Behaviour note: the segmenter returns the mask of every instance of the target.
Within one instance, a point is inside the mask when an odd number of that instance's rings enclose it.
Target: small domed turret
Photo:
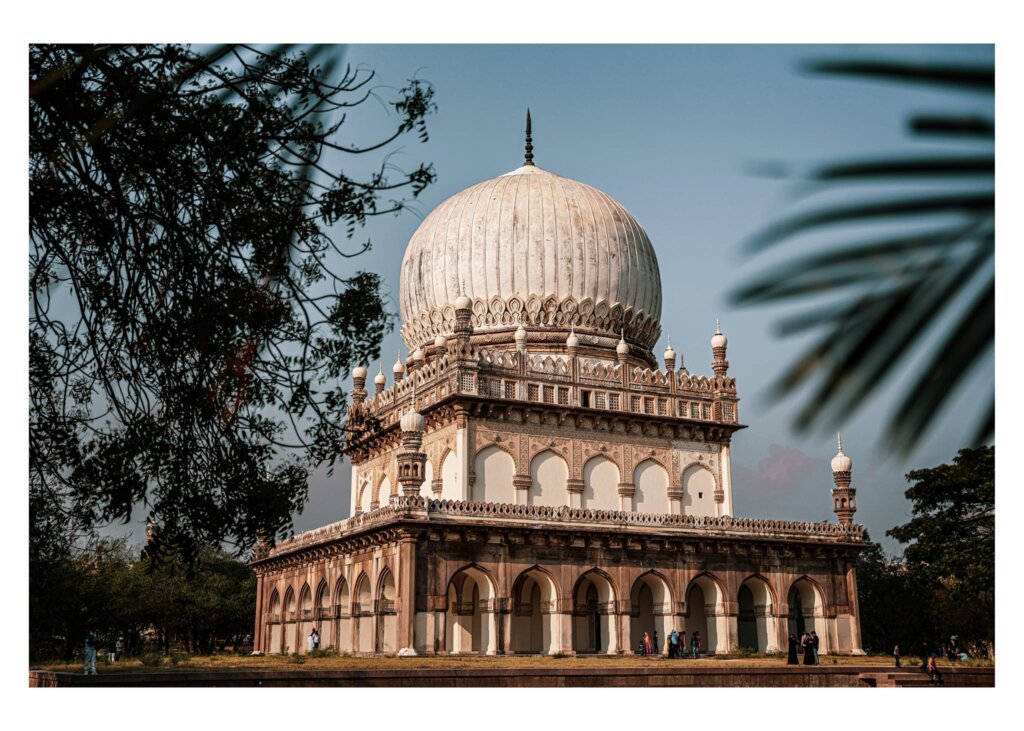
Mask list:
[[[516,331],[514,336],[517,346],[525,346],[527,341],[528,335],[527,331],[522,323],[520,323]]]
[[[386,377],[383,372],[382,367],[382,361],[379,367],[379,371],[374,380],[375,386],[377,386],[378,391],[382,390],[386,384]]]
[[[716,318],[716,332],[710,342],[712,348],[723,348],[727,347],[728,341],[725,335],[721,331],[719,322]]]
[[[578,348],[579,344],[579,340],[575,333],[573,328],[570,333],[566,340],[566,344],[567,348],[573,349]]]
[[[617,354],[621,357],[628,355],[629,351],[629,346],[624,339],[624,333],[620,336],[620,340],[616,346],[616,350]]]
[[[460,294],[456,299],[454,304],[455,310],[466,310],[472,308],[472,302],[470,298],[464,294]]]
[[[400,427],[403,432],[415,432],[422,433],[425,429],[425,417],[417,411],[412,410],[403,414],[400,420]]]
[[[852,472],[852,459],[843,452],[842,447],[841,435],[838,435],[838,452],[832,460],[831,463],[831,468],[834,473],[845,472]]]
[[[399,353],[399,355],[392,369],[394,374],[404,374],[405,368]]]
[[[421,364],[425,358],[425,354],[422,348],[419,347],[413,352],[412,357],[416,364]]]
[[[434,343],[435,347],[439,348],[443,348],[447,345],[447,341],[446,337],[442,334],[438,334],[435,338]]]
[[[352,371],[352,375],[353,379],[365,379],[367,375],[367,370],[365,366],[359,365]]]

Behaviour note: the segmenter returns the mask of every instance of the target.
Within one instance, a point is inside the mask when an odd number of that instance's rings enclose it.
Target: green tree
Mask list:
[[[818,331],[821,337],[792,363],[772,388],[777,399],[806,387],[808,396],[792,422],[797,431],[850,418],[880,387],[898,376],[901,369],[912,374],[902,399],[893,405],[883,442],[887,448],[908,453],[994,344],[994,119],[965,109],[952,97],[947,111],[910,112],[906,127],[912,146],[908,151],[860,159],[831,161],[814,167],[801,182],[802,190],[832,194],[827,203],[809,204],[753,235],[746,247],[751,255],[806,235],[832,235],[837,238],[815,252],[793,258],[751,278],[731,295],[735,303],[747,305],[811,300],[805,309],[778,322],[781,335]],[[995,91],[994,68],[838,59],[808,64],[811,73],[900,84],[908,88],[928,87],[987,101]],[[979,417],[970,443],[984,444],[994,432],[994,380],[989,400],[979,399]],[[870,234],[849,234],[867,228]]]
[[[908,571],[932,589],[927,608],[937,629],[944,638],[954,633],[973,638],[994,639],[995,583],[995,462],[994,447],[961,449],[951,464],[911,471],[906,478],[914,483],[904,494],[912,502],[913,520],[891,529],[886,534],[907,545],[905,555]]]
[[[194,557],[198,546],[229,541],[242,553],[262,535],[272,538],[290,531],[292,514],[304,505],[309,470],[339,457],[347,397],[337,384],[355,363],[377,357],[380,337],[392,325],[377,275],[348,269],[347,259],[371,245],[351,241],[370,216],[398,213],[435,178],[428,164],[404,172],[382,154],[410,134],[426,141],[425,117],[434,109],[430,84],[416,80],[391,93],[373,86],[373,72],[345,68],[336,73],[337,49],[261,49],[239,45],[200,50],[178,45],[77,46],[30,45],[30,477],[33,572],[45,571],[52,554],[46,533],[53,524],[63,528],[55,543],[70,541],[100,524],[127,519],[140,503],[161,527],[154,551],[181,550]],[[387,126],[365,144],[351,142],[346,122],[373,96],[389,110]]]

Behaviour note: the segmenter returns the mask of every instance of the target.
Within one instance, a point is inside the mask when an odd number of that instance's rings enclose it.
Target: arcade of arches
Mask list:
[[[829,557],[798,556],[799,552],[749,545],[728,553],[710,545],[712,560],[695,558],[690,544],[622,545],[592,536],[566,540],[555,555],[548,532],[541,546],[537,535],[471,529],[401,532],[389,543],[321,553],[317,561],[291,560],[288,567],[256,562],[259,579],[258,642],[263,652],[305,652],[307,636],[315,625],[321,636],[321,646],[354,653],[394,653],[408,647],[420,654],[632,654],[645,632],[659,634],[659,652],[667,652],[665,640],[673,628],[702,635],[704,651],[712,655],[742,648],[766,654],[785,651],[787,633],[817,630],[823,653],[860,653],[852,556],[838,546]],[[849,560],[849,571],[838,582],[832,566]],[[764,565],[775,553],[786,562]],[[402,575],[404,566],[415,566],[415,576]]]

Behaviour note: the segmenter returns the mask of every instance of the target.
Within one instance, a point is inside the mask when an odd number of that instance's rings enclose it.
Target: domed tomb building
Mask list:
[[[599,190],[534,166],[528,133],[525,165],[451,196],[429,214],[412,237],[402,261],[400,291],[401,334],[411,355],[393,366],[391,385],[381,368],[367,394],[365,366],[354,369],[346,448],[352,463],[351,518],[258,549],[252,564],[259,578],[254,646],[266,653],[306,651],[306,639],[315,626],[323,646],[354,653],[632,654],[644,632],[657,632],[663,654],[672,628],[700,633],[703,653],[726,653],[741,647],[761,652],[786,652],[789,632],[817,631],[821,653],[861,654],[854,559],[865,544],[862,526],[852,524],[856,493],[850,486],[852,463],[845,453],[833,460],[835,524],[733,518],[730,440],[741,425],[735,379],[728,375],[727,340],[719,329],[711,338],[712,374],[690,374],[669,344],[660,366],[651,350],[661,333],[661,282],[657,258],[646,232],[621,204]]]

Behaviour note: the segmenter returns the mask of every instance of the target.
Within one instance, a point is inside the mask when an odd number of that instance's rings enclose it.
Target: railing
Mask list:
[[[390,503],[375,510],[281,542],[269,553],[270,557],[308,546],[341,538],[356,530],[386,524],[395,520],[406,519],[441,521],[451,518],[469,517],[486,519],[566,523],[578,525],[659,527],[700,533],[709,536],[720,535],[770,537],[820,537],[860,543],[865,539],[863,525],[823,523],[746,518],[662,514],[501,503],[429,499],[422,496],[397,496],[390,497]]]
[[[393,613],[395,610],[395,601],[387,599],[381,599],[377,601],[377,611],[381,613]]]

